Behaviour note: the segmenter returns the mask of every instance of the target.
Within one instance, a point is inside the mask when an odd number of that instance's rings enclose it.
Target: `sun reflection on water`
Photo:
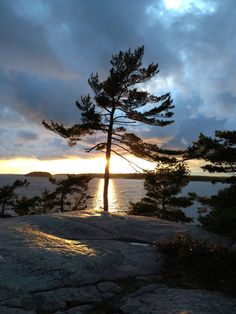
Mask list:
[[[100,210],[103,209],[103,195],[104,181],[103,179],[99,179],[97,184],[96,193],[94,199],[94,207],[96,210]],[[117,205],[117,196],[116,191],[115,184],[113,179],[110,179],[109,182],[108,198],[109,202],[109,211],[116,211]]]

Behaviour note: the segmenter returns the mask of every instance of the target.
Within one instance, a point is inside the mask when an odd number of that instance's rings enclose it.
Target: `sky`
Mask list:
[[[0,173],[24,173],[35,170],[56,173],[102,172],[104,167],[104,160],[98,155],[85,153],[86,142],[82,141],[70,148],[65,140],[42,126],[42,120],[59,122],[69,126],[80,122],[80,114],[74,103],[82,96],[91,93],[87,80],[92,73],[98,72],[104,79],[110,67],[111,56],[121,50],[134,49],[140,45],[145,45],[144,66],[153,62],[159,64],[160,73],[155,78],[145,84],[145,88],[156,95],[171,91],[174,105],[174,123],[163,128],[142,126],[135,131],[140,138],[157,141],[162,147],[177,148],[184,148],[196,140],[200,132],[213,137],[215,129],[232,130],[236,128],[236,0],[70,0],[0,0]],[[132,171],[124,161],[120,162],[118,158],[112,158],[112,172],[128,172]],[[96,143],[97,136],[89,139],[89,143]],[[198,172],[198,163],[191,165]]]

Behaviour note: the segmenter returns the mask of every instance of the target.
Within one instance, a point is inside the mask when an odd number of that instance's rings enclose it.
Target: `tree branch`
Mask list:
[[[128,162],[132,168],[134,170],[139,173],[142,173],[146,170],[136,164],[117,152],[113,150],[111,150],[111,151]],[[142,172],[141,172],[138,170],[134,168],[136,167],[142,170]]]
[[[124,147],[118,144],[114,143],[111,144],[120,148],[134,156],[135,156],[135,154],[131,152],[131,151]]]
[[[100,146],[101,146],[101,149],[105,147],[104,146],[107,144],[105,143],[99,143],[93,146],[93,147],[89,149],[85,149],[86,152],[88,153],[97,148]]]

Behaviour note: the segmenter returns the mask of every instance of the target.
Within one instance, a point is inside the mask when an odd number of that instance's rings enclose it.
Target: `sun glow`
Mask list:
[[[104,173],[105,164],[105,160],[102,156],[97,158],[89,159],[72,158],[57,160],[21,159],[0,160],[0,174],[25,174],[34,171],[46,171],[52,174],[68,174],[72,173],[76,174],[83,173]],[[110,173],[130,173],[135,172],[134,170],[127,161],[117,156],[113,156],[111,159],[110,168]],[[155,164],[138,158],[132,157],[128,157],[129,160],[136,164],[143,169],[151,170],[155,168]],[[203,165],[203,161],[189,161],[189,166],[192,171],[192,174],[204,174],[200,167]],[[141,168],[136,167],[136,169],[142,172]]]
[[[173,9],[178,10],[184,7],[188,4],[189,4],[190,1],[188,0],[163,0],[165,5],[167,9]]]
[[[0,174],[25,174],[34,171],[46,171],[52,174],[73,173],[103,173],[105,166],[105,161],[104,157],[98,157],[96,158],[85,159],[77,158],[72,158],[52,160],[47,160],[29,159],[19,158],[7,160],[0,160]],[[110,164],[110,173],[127,173],[134,172],[134,169],[130,166],[128,162],[121,158],[117,156],[112,156]],[[152,164],[146,161],[132,157],[128,159],[137,164],[144,169],[149,169],[154,168]]]
[[[211,13],[215,11],[215,4],[212,2],[206,2],[202,0],[195,1],[193,0],[163,0],[164,6],[165,4],[166,9],[170,10],[174,10],[180,12],[184,12],[189,10],[192,8],[194,8],[201,11]]]

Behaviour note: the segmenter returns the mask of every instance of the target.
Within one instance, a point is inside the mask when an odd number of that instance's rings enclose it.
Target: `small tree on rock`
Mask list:
[[[34,196],[30,198],[24,196],[22,197],[17,199],[13,207],[13,209],[19,216],[31,214],[37,213],[34,210],[40,206],[40,197],[38,196]]]
[[[69,201],[67,201],[68,195],[75,193],[78,195],[77,200],[76,198],[78,209],[83,209],[87,207],[86,202],[88,198],[87,193],[86,193],[88,189],[88,185],[89,181],[93,178],[91,176],[83,175],[75,176],[77,175],[67,175],[67,178],[65,179],[58,180],[52,177],[49,178],[49,181],[54,184],[58,186],[57,187],[54,193],[57,198],[56,203],[56,204],[60,206],[60,211],[63,212],[65,208],[65,204],[69,205],[72,203]]]
[[[139,137],[134,134],[127,131],[125,127],[130,126],[134,126],[138,123],[162,127],[174,122],[171,119],[173,112],[171,111],[174,107],[169,93],[159,96],[152,95],[143,89],[138,90],[138,84],[144,83],[157,75],[159,71],[157,64],[151,64],[146,67],[142,67],[142,60],[144,53],[144,46],[136,48],[133,53],[130,49],[126,52],[121,51],[116,55],[112,56],[111,67],[108,77],[103,81],[100,80],[98,74],[92,74],[88,82],[94,93],[93,99],[89,96],[81,97],[81,101],[76,103],[77,108],[81,111],[81,123],[68,128],[55,122],[48,123],[43,120],[43,125],[50,130],[69,140],[69,145],[74,145],[86,135],[92,135],[97,132],[101,132],[105,136],[104,140],[98,142],[93,146],[89,148],[85,151],[89,152],[96,150],[104,151],[106,159],[106,163],[104,177],[104,191],[103,196],[104,210],[108,212],[108,190],[110,174],[110,162],[111,154],[113,153],[127,160],[124,154],[132,154],[139,157],[144,158],[148,156],[150,146],[146,145]]]
[[[52,210],[54,206],[56,203],[56,194],[57,193],[53,192],[48,191],[50,190],[44,189],[40,196],[40,205],[41,205],[43,209],[43,213],[47,213],[48,211]]]
[[[154,171],[147,172],[145,179],[144,186],[147,191],[146,196],[136,203],[131,203],[131,208],[130,214],[151,216],[163,219],[174,221],[191,222],[191,218],[186,216],[184,212],[179,208],[184,208],[192,205],[194,198],[194,194],[188,194],[188,196],[180,196],[179,194],[184,186],[188,184],[189,180],[188,176],[189,172],[184,162],[178,163],[172,159],[172,162],[158,163]]]
[[[17,198],[17,194],[15,191],[17,188],[24,187],[29,185],[29,182],[26,180],[16,180],[10,185],[6,185],[0,188],[0,195],[1,213],[1,217],[4,217],[4,214],[6,205],[13,205],[16,198]]]

